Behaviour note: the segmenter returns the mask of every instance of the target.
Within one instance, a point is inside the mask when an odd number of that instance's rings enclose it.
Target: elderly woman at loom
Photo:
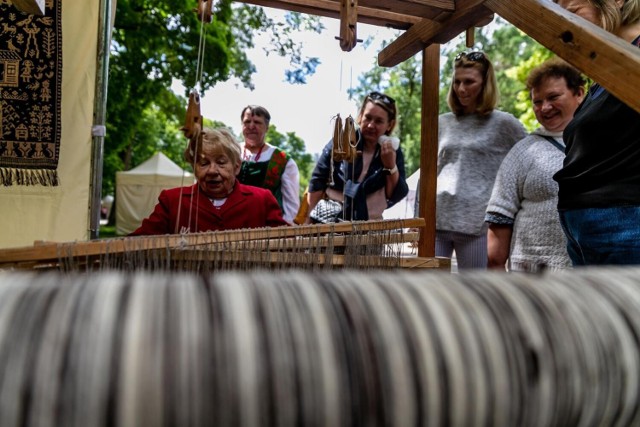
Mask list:
[[[396,124],[397,111],[395,101],[387,95],[377,92],[371,92],[365,99],[361,107],[356,121],[359,126],[355,133],[357,156],[352,163],[347,161],[335,162],[333,166],[333,176],[331,176],[331,161],[333,145],[333,139],[325,146],[311,177],[308,190],[309,209],[312,213],[315,206],[324,198],[344,203],[342,220],[381,220],[383,211],[404,198],[409,190],[406,182],[403,153],[399,145],[395,146],[390,135]],[[306,222],[314,221],[307,218]]]
[[[240,147],[231,133],[225,129],[204,129],[202,137],[202,152],[194,160],[187,149],[185,156],[188,161],[193,164],[197,182],[192,186],[162,190],[154,210],[131,235],[152,235],[185,233],[248,228],[269,227],[287,225],[282,216],[281,210],[275,198],[269,190],[245,185],[236,180],[241,164],[241,154]]]

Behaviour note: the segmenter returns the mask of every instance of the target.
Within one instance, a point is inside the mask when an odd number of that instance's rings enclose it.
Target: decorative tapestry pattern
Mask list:
[[[17,9],[7,0],[0,0],[0,185],[37,185],[54,186],[58,185],[57,167],[59,158],[61,118],[62,41],[61,0],[45,0],[45,16],[25,14]]]

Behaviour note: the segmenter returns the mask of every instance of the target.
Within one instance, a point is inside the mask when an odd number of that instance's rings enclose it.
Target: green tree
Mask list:
[[[178,130],[183,124],[187,99],[171,91],[173,81],[181,81],[186,88],[198,87],[202,95],[217,82],[236,77],[247,87],[251,87],[251,76],[256,70],[244,52],[253,45],[253,35],[263,32],[271,35],[270,53],[290,56],[292,68],[286,76],[292,83],[303,83],[306,75],[313,73],[318,62],[317,58],[307,58],[302,55],[301,45],[292,41],[292,32],[301,28],[310,29],[320,32],[323,28],[317,18],[287,13],[284,23],[272,21],[260,7],[232,4],[231,0],[216,1],[213,22],[202,26],[193,10],[197,4],[197,0],[118,0],[111,52],[107,110],[107,135],[105,142],[103,193],[113,193],[115,171],[130,169],[147,158],[150,152],[160,150],[179,163],[186,141]],[[198,64],[200,46],[203,53],[201,69]]]
[[[555,55],[550,51],[541,45],[537,45],[537,48],[531,52],[530,56],[519,64],[505,71],[508,75],[522,83],[522,90],[516,96],[516,102],[514,106],[515,114],[530,132],[539,125],[535,117],[530,100],[530,95],[525,86],[526,79],[531,70],[546,60]]]
[[[274,125],[270,125],[265,138],[269,143],[286,151],[296,163],[298,167],[300,175],[300,196],[307,187],[311,173],[315,163],[312,155],[306,152],[304,141],[293,132],[288,132],[284,135],[277,131]]]

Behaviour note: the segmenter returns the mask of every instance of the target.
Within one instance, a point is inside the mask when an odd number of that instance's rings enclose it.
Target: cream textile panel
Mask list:
[[[89,212],[91,145],[92,141],[91,132],[95,90],[96,62],[99,15],[99,0],[64,0],[62,4],[62,34],[63,42],[61,146],[58,168],[60,184],[56,187],[14,185],[0,188],[0,248],[32,245],[36,240],[61,241],[88,240]]]

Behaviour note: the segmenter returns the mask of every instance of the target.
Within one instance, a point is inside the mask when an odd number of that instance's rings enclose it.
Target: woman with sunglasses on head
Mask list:
[[[562,226],[568,241],[568,251],[574,265],[640,264],[640,114],[609,93],[596,82],[589,90],[587,97],[576,112],[574,118],[564,131],[564,139],[567,148],[563,168],[553,176],[559,186],[558,207]],[[640,48],[640,0],[553,0],[562,7]]]
[[[405,179],[404,158],[400,146],[395,147],[392,138],[384,138],[391,134],[396,124],[397,112],[395,101],[390,97],[379,92],[373,92],[366,96],[356,120],[359,127],[356,131],[356,138],[358,155],[352,163],[345,161],[335,162],[333,166],[333,175],[331,174],[332,164],[331,160],[334,141],[330,141],[324,148],[312,174],[308,189],[309,212],[313,209],[323,197],[344,203],[343,208],[343,220],[382,220],[382,212],[404,198],[409,190]]]
[[[482,52],[461,53],[455,57],[453,76],[448,96],[448,104],[452,112],[443,114],[439,117],[439,144],[437,174],[436,227],[436,256],[451,257],[455,250],[458,269],[487,268],[487,226],[484,220],[485,213],[498,169],[503,159],[512,146],[526,135],[524,127],[513,115],[495,109],[498,102],[498,89],[493,67],[488,57]]]

